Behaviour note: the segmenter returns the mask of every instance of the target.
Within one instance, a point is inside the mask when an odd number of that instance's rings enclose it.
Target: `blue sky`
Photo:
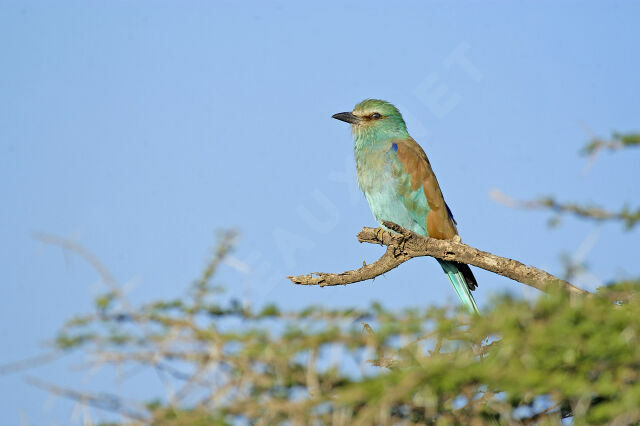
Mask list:
[[[411,132],[428,154],[465,243],[561,273],[561,252],[584,258],[593,272],[576,283],[591,288],[612,278],[638,275],[637,232],[624,233],[618,225],[599,225],[567,218],[559,229],[548,229],[546,213],[511,210],[488,197],[493,187],[523,200],[544,194],[616,208],[638,199],[639,153],[601,155],[591,166],[576,153],[591,136],[640,129],[638,2],[404,2],[269,2],[241,5],[236,2],[0,2],[0,192],[4,201],[0,217],[3,306],[0,312],[0,364],[37,354],[70,315],[88,310],[94,297],[104,289],[97,276],[82,260],[34,240],[33,232],[44,231],[77,240],[98,256],[137,301],[180,295],[200,272],[210,252],[216,229],[236,227],[243,235],[232,261],[218,278],[233,294],[256,306],[273,301],[291,309],[311,304],[364,306],[377,299],[394,308],[455,302],[455,296],[435,260],[417,259],[373,282],[337,288],[294,287],[283,276],[314,271],[341,271],[375,259],[383,249],[358,244],[354,236],[361,227],[375,223],[356,185],[349,128],[330,117],[369,97],[389,99],[402,109]],[[25,384],[21,374],[0,377],[0,409],[9,424],[69,424],[73,404]],[[112,384],[109,373],[69,372],[78,359],[38,369],[28,373],[56,383],[87,389],[123,389],[129,384]],[[482,307],[500,290],[523,294],[522,286],[476,269],[480,286],[475,296]]]

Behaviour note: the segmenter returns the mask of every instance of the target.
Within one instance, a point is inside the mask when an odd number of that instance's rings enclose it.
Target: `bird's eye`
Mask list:
[[[374,113],[372,114],[371,115],[371,119],[380,119],[381,117],[382,116],[378,113]]]

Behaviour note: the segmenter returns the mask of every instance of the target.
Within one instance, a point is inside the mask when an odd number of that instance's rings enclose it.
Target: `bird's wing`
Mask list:
[[[457,235],[456,224],[450,211],[444,200],[440,187],[426,155],[417,142],[410,138],[406,139],[393,141],[388,152],[392,157],[393,171],[396,178],[398,195],[405,206],[414,219],[423,225],[429,237],[440,239],[450,239]]]

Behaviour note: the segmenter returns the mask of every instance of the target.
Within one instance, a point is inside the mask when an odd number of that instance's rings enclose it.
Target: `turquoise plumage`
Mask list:
[[[454,239],[459,238],[454,218],[444,200],[436,178],[426,155],[420,146],[410,137],[402,116],[396,107],[385,101],[369,99],[357,104],[353,111],[336,114],[332,117],[352,124],[358,185],[364,193],[375,219],[381,224],[385,220],[394,222],[403,227],[422,235],[440,239]],[[468,265],[455,262],[438,260],[463,304],[471,313],[478,313],[478,309],[471,292],[478,285]]]

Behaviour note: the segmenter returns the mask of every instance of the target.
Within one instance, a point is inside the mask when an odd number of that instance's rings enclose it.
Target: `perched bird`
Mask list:
[[[427,156],[420,146],[409,134],[402,116],[398,109],[389,102],[373,99],[367,99],[356,105],[352,112],[341,112],[331,117],[351,124],[354,146],[358,185],[365,195],[375,219],[381,224],[384,220],[393,222],[418,234],[438,239],[459,239],[456,223],[450,209],[445,202],[442,193]],[[464,306],[472,313],[478,313],[477,305],[471,293],[478,285],[468,265],[462,263],[438,260]]]

